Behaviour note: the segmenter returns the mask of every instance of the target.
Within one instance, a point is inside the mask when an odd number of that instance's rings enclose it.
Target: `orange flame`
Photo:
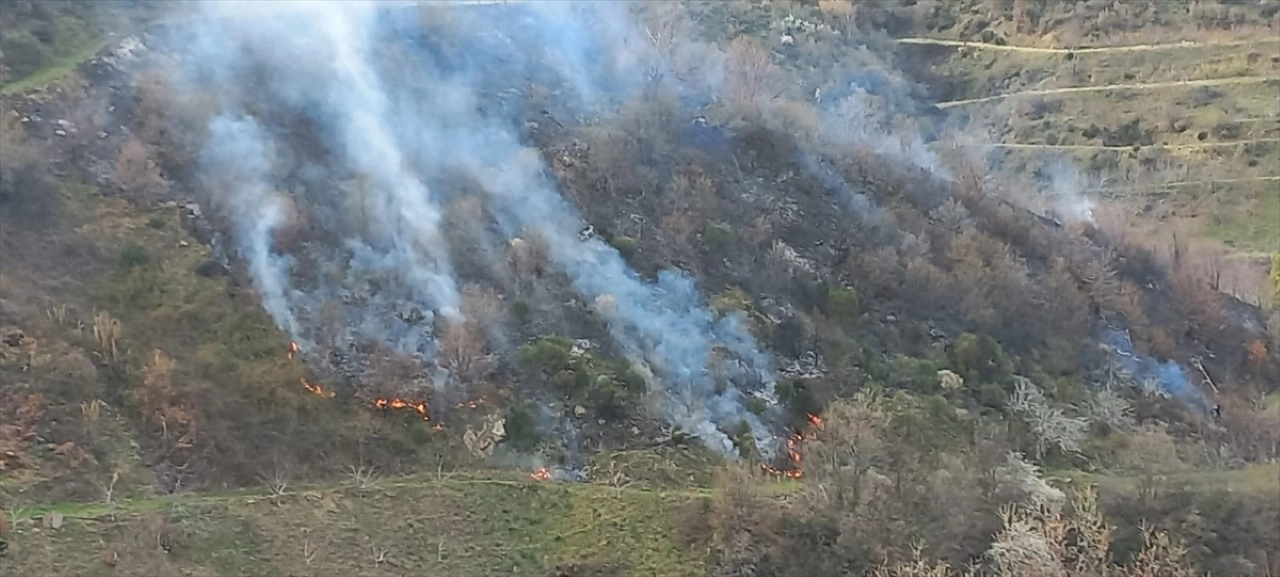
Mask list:
[[[780,469],[763,464],[761,464],[762,470],[769,474],[778,475],[793,479],[798,479],[803,477],[803,470],[799,469]]]
[[[332,398],[336,395],[336,391],[325,389],[322,385],[316,384],[314,385],[310,383],[303,377],[300,381],[303,387],[308,391],[325,398]]]
[[[535,471],[529,476],[536,481],[546,481],[550,480],[551,476],[549,471],[546,467],[542,467]]]
[[[766,464],[761,464],[761,468],[767,473],[782,476],[793,479],[798,479],[803,477],[803,468],[802,470],[803,455],[800,450],[800,446],[806,438],[799,433],[795,433],[785,441],[785,446],[790,467],[785,469],[779,469]],[[808,415],[810,422],[816,424],[821,423],[821,419],[814,414]]]
[[[300,351],[299,345],[295,341],[291,341],[288,348],[287,353],[287,357],[292,360],[296,354]]]
[[[459,409],[464,408],[475,409],[485,402],[483,398],[473,400],[463,403],[457,403],[454,407]]]
[[[380,397],[374,400],[374,406],[379,409],[388,410],[393,409],[397,410],[404,409],[410,409],[417,413],[425,420],[430,420],[428,410],[428,404],[424,401],[413,401],[404,399],[399,397],[385,398]]]
[[[820,430],[824,428],[824,420],[819,416],[813,413],[809,413],[806,417],[809,423],[815,427]]]

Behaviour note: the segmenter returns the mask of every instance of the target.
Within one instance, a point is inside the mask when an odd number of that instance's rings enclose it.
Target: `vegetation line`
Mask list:
[[[9,516],[12,521],[31,520],[53,512],[59,512],[68,518],[91,519],[117,514],[145,511],[161,506],[182,503],[191,505],[212,504],[265,500],[308,493],[331,492],[343,489],[357,488],[354,484],[338,484],[329,485],[303,485],[281,494],[255,492],[199,493],[168,495],[95,503],[63,502],[15,508]],[[669,495],[685,497],[705,497],[711,494],[711,489],[698,487],[674,489],[629,485],[618,487],[593,483],[569,483],[543,482],[485,478],[437,478],[408,477],[390,482],[373,482],[371,489],[380,490],[432,486],[452,488],[479,485],[524,486],[557,485],[593,490],[636,494]]]
[[[1147,83],[1128,83],[1104,85],[1084,86],[1031,90],[972,99],[959,100],[938,103],[936,107],[943,109],[1016,97],[1035,96],[1045,96],[1070,93],[1107,91],[1116,90],[1148,90],[1179,87],[1192,87],[1245,84],[1280,81],[1280,76],[1242,76],[1238,77]]]
[[[1108,46],[1069,48],[1048,48],[1012,45],[1005,45],[971,41],[963,41],[921,37],[895,38],[895,42],[903,44],[964,47],[1017,52],[1055,54],[1076,54],[1151,51],[1192,48],[1225,47],[1280,42],[1280,37],[1263,37],[1248,39],[1217,42],[1202,42],[1184,41],[1165,43],[1115,46]]]
[[[1097,188],[1088,190],[1091,192],[1126,192],[1158,190],[1168,188],[1202,185],[1223,184],[1246,182],[1280,181],[1280,176],[1261,176],[1257,177],[1248,177],[1225,179],[1217,179],[1193,181],[1181,181],[1155,184],[1146,186],[1132,187]]]
[[[73,72],[79,65],[92,59],[111,42],[112,38],[97,38],[87,43],[78,50],[63,58],[58,59],[49,66],[22,78],[6,83],[0,87],[0,96],[5,96],[22,93],[45,87],[63,78]]]

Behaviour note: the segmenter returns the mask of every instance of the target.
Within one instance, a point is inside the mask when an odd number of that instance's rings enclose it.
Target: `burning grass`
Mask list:
[[[802,451],[803,443],[807,440],[815,438],[816,432],[824,427],[824,420],[818,414],[808,413],[806,419],[808,424],[805,430],[793,433],[784,443],[786,462],[785,467],[775,467],[768,464],[761,464],[761,468],[767,473],[790,479],[799,479],[804,476],[803,463],[804,456]]]

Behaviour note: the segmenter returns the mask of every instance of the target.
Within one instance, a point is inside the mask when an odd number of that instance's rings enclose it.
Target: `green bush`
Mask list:
[[[703,234],[704,247],[715,253],[723,253],[731,246],[733,239],[734,232],[731,226],[725,223],[711,222],[704,227]]]
[[[629,259],[634,256],[637,250],[637,241],[633,238],[626,236],[615,236],[609,242],[624,258]]]
[[[841,325],[846,325],[855,321],[859,314],[859,301],[857,293],[851,288],[828,287],[825,302],[825,312],[831,320]]]
[[[780,403],[788,407],[796,397],[797,391],[795,380],[787,379],[780,379],[775,385],[774,391]]]
[[[161,230],[165,228],[167,223],[163,218],[159,217],[151,217],[147,222],[147,227],[157,230]]]
[[[729,430],[725,431],[731,439],[740,456],[746,459],[754,458],[758,453],[754,438],[750,426],[746,420],[741,420]]]
[[[645,382],[641,374],[632,367],[630,361],[621,358],[595,355],[589,353],[573,354],[573,342],[563,337],[549,336],[520,348],[519,355],[520,362],[525,368],[543,376],[551,386],[561,391],[573,402],[589,407],[603,416],[616,416],[624,413],[629,400],[645,391]]]
[[[42,43],[28,31],[8,33],[0,43],[0,52],[4,57],[4,63],[8,70],[7,78],[11,81],[21,79],[31,75],[47,66],[49,59],[46,45]]]
[[[505,417],[504,427],[506,434],[506,441],[519,451],[531,451],[540,440],[536,428],[536,421],[532,406],[528,403],[518,403],[509,408]]]
[[[735,311],[750,312],[753,308],[753,301],[752,297],[739,287],[731,287],[711,297],[709,304],[711,308],[715,311],[721,314],[730,313]]]
[[[939,381],[937,364],[928,359],[923,359],[902,355],[896,355],[890,364],[887,382],[900,388],[904,388],[917,393],[932,394],[941,393],[941,386]]]
[[[131,269],[144,266],[150,263],[151,259],[149,253],[144,247],[133,241],[129,241],[121,249],[118,260],[120,266],[125,269]]]
[[[527,324],[531,319],[531,312],[529,304],[523,300],[517,300],[512,303],[512,311],[518,321],[522,324]]]
[[[535,342],[521,347],[518,353],[519,361],[528,368],[550,378],[570,368],[572,343],[569,339],[559,336],[547,336],[539,339]]]
[[[1013,364],[999,343],[987,335],[977,335],[970,333],[965,333],[958,338],[947,354],[952,370],[963,377],[967,386],[976,387],[983,383],[996,383],[1004,386],[1012,382]]]

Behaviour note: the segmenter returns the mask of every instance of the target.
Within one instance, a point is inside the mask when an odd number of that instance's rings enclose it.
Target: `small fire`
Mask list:
[[[391,410],[410,409],[417,413],[425,420],[430,420],[428,410],[428,404],[424,401],[414,401],[396,397],[392,398],[377,398],[374,402],[374,406],[379,409],[386,410]]]
[[[799,469],[779,469],[765,464],[761,464],[762,470],[769,474],[778,475],[788,478],[795,479],[803,478],[803,470]]]
[[[475,409],[485,402],[483,398],[473,400],[463,403],[457,403],[454,407],[459,409],[464,408]]]
[[[799,448],[806,439],[812,439],[816,438],[815,432],[811,430],[806,434],[794,433],[786,440],[785,447],[790,467],[785,469],[776,468],[766,464],[761,464],[761,468],[768,473],[794,479],[802,478],[804,473],[802,467],[803,455]],[[813,429],[820,430],[824,429],[824,420],[819,416],[813,413],[809,413],[805,417]]]
[[[535,471],[529,476],[536,481],[547,481],[551,479],[551,475],[549,471],[546,467],[542,467]]]
[[[287,355],[288,359],[292,360],[295,356],[300,350],[299,346],[295,341],[291,341],[288,348]]]
[[[325,389],[322,385],[309,383],[304,377],[300,381],[303,387],[308,391],[325,398],[332,398],[336,395],[336,391]]]

